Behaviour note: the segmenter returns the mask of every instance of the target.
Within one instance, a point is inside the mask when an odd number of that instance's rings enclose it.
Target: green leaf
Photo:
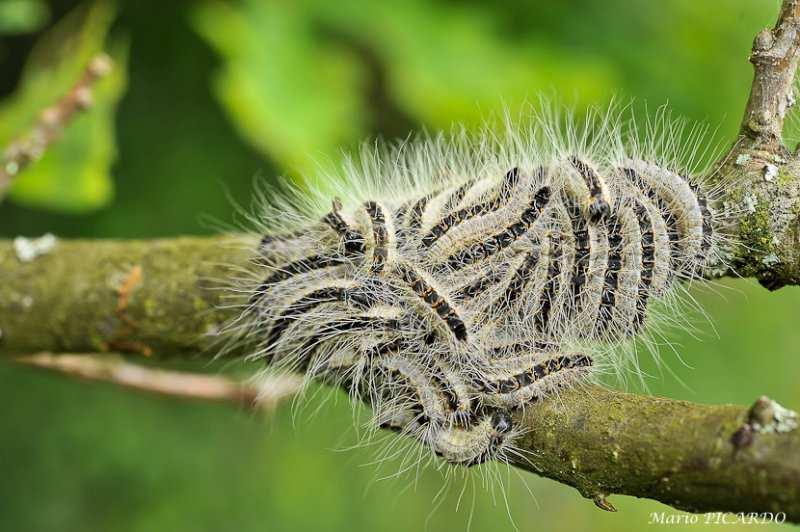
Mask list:
[[[311,12],[304,3],[253,2],[240,9],[221,3],[204,4],[195,11],[193,19],[196,28],[225,59],[225,65],[213,81],[216,95],[240,132],[252,145],[284,166],[300,172],[309,172],[315,169],[314,157],[332,154],[338,146],[360,136],[363,129],[359,114],[359,99],[354,90],[360,75],[357,63],[341,51],[326,47],[316,39],[311,24]]]
[[[194,26],[221,56],[224,63],[214,82],[216,95],[233,122],[250,143],[282,167],[312,173],[320,156],[336,161],[342,148],[354,147],[364,137],[374,133],[368,125],[382,122],[373,115],[392,111],[424,126],[447,130],[454,122],[479,127],[488,114],[509,111],[513,116],[527,108],[540,92],[574,94],[574,86],[584,86],[575,103],[599,102],[617,82],[618,74],[607,61],[587,54],[561,53],[528,36],[508,35],[496,29],[497,11],[481,6],[460,6],[412,0],[389,0],[378,2],[311,0],[303,3],[242,0],[234,3],[211,1],[199,5],[193,13]]]
[[[34,32],[38,30],[48,22],[50,15],[49,9],[45,2],[41,0],[5,0],[0,3],[0,35],[5,35],[24,34]]]
[[[88,111],[79,114],[67,125],[62,134],[48,149],[41,160],[34,162],[22,172],[11,187],[9,198],[20,204],[55,211],[80,213],[98,209],[108,204],[114,195],[110,169],[116,157],[114,119],[115,107],[126,87],[127,44],[117,41],[110,52],[115,64],[111,74],[98,81],[92,88],[94,102]],[[80,8],[69,15],[41,40],[32,51],[15,94],[0,104],[0,145],[7,146],[15,139],[26,134],[41,112],[66,94],[80,77],[92,57],[106,47],[107,34],[114,17],[114,9],[109,2],[96,2],[90,6]]]

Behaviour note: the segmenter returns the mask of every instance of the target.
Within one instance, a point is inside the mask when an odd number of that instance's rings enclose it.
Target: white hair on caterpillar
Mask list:
[[[449,463],[463,466],[507,459],[521,428],[514,425],[512,413],[567,388],[611,374],[641,376],[634,339],[656,354],[668,327],[688,327],[682,309],[694,303],[681,284],[703,278],[708,272],[724,267],[731,236],[725,234],[726,220],[735,214],[720,199],[724,183],[702,163],[708,159],[707,128],[671,118],[665,107],[638,128],[626,108],[590,109],[581,120],[568,110],[546,105],[517,121],[506,117],[474,134],[457,127],[449,134],[425,135],[394,145],[371,144],[306,186],[286,185],[281,192],[256,191],[256,210],[247,217],[253,261],[229,282],[230,303],[241,311],[221,335],[233,346],[245,346],[249,360],[266,365],[264,372],[293,371],[346,389],[354,401],[364,401],[374,408],[367,439],[381,426],[410,436]]]

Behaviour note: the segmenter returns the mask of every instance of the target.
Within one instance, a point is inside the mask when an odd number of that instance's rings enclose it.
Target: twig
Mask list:
[[[302,379],[289,376],[281,377],[264,377],[256,383],[241,382],[219,375],[207,375],[145,367],[125,361],[122,357],[108,354],[54,354],[43,352],[35,354],[16,357],[15,362],[53,371],[88,380],[106,382],[142,392],[171,397],[216,402],[232,403],[236,405],[256,409],[272,410],[285,398],[297,392],[302,384]]]
[[[43,110],[34,125],[26,134],[10,144],[5,151],[0,169],[0,200],[4,197],[14,178],[28,166],[42,157],[50,145],[58,139],[63,131],[73,119],[77,112],[88,109],[93,103],[92,86],[111,71],[113,64],[111,58],[105,54],[99,54],[92,58],[80,78],[65,96],[53,105]]]

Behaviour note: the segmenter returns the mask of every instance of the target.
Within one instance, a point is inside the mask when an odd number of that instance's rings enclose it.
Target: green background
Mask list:
[[[676,114],[711,124],[723,149],[734,135],[748,94],[751,71],[747,58],[753,36],[776,18],[777,0],[720,0],[424,1],[142,1],[95,5],[87,22],[61,23],[54,42],[51,27],[73,10],[75,3],[8,0],[0,3],[0,136],[4,144],[26,129],[34,112],[64,92],[89,53],[105,45],[120,65],[115,76],[97,88],[97,109],[78,118],[52,152],[20,178],[10,198],[0,205],[0,237],[54,233],[62,237],[151,237],[211,233],[209,220],[232,221],[235,202],[247,205],[256,180],[313,180],[315,164],[331,164],[366,137],[398,138],[420,128],[439,129],[458,121],[474,127],[490,112],[517,110],[543,93],[580,108],[616,98],[641,110],[668,102]],[[0,531],[118,531],[465,530],[473,503],[472,530],[511,530],[503,498],[471,476],[460,509],[455,510],[463,479],[455,477],[438,510],[431,503],[445,482],[434,469],[381,481],[397,465],[373,466],[374,448],[346,450],[356,442],[349,405],[340,396],[321,407],[319,395],[293,418],[289,405],[267,417],[229,408],[133,395],[107,386],[74,382],[20,367],[0,366]],[[673,335],[677,353],[663,353],[671,373],[644,358],[650,392],[693,401],[749,403],[763,393],[796,410],[800,405],[800,288],[787,288],[771,294],[747,279],[692,288],[709,316],[692,318],[700,333]],[[616,514],[603,513],[571,489],[529,474],[504,476],[514,521],[521,530],[643,530],[652,511],[672,511],[657,503],[615,495]],[[35,57],[60,57],[56,74],[52,63]],[[63,46],[67,30],[78,45]]]

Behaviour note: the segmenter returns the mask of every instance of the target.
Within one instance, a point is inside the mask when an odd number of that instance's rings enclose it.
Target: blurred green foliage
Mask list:
[[[0,105],[0,145],[7,145],[27,131],[37,119],[41,111],[63,97],[81,76],[90,58],[108,46],[116,64],[110,75],[98,82],[93,88],[92,112],[80,114],[70,123],[61,136],[45,153],[43,158],[21,173],[10,192],[11,199],[21,204],[69,212],[83,212],[108,205],[113,196],[113,183],[110,173],[116,155],[114,121],[114,113],[126,83],[126,46],[120,41],[107,46],[106,37],[116,12],[108,2],[98,2],[90,6],[76,10],[39,40],[29,56],[15,93]]]
[[[207,3],[196,11],[194,19],[198,29],[226,61],[215,81],[217,95],[234,122],[252,144],[284,167],[313,176],[315,168],[314,155],[331,156],[342,146],[352,145],[378,130],[370,113],[394,113],[395,124],[381,123],[401,134],[414,123],[448,129],[454,121],[473,127],[487,117],[483,114],[503,102],[514,113],[537,89],[547,86],[560,93],[587,77],[594,81],[581,95],[580,103],[600,99],[603,87],[613,86],[614,75],[603,61],[568,55],[562,57],[545,47],[537,47],[535,36],[510,40],[497,36],[491,9],[473,7],[454,10],[448,5],[415,0],[376,2],[345,1],[333,3],[321,0],[299,3],[247,1],[238,6],[220,2]]]
[[[108,105],[79,118],[47,157],[21,177],[14,201],[0,203],[0,236],[54,232],[64,237],[152,237],[211,232],[200,217],[231,221],[234,201],[248,206],[255,174],[269,182],[282,172],[312,180],[318,163],[331,164],[366,137],[404,138],[412,130],[448,128],[454,120],[475,127],[488,114],[519,109],[541,93],[578,106],[634,98],[637,114],[668,101],[676,114],[718,126],[723,149],[736,131],[752,75],[746,59],[755,32],[774,21],[778,0],[607,0],[456,2],[451,0],[365,1],[139,1],[97,5],[94,24],[71,24],[75,44],[38,45],[77,13],[75,1],[50,0],[48,25],[32,33],[0,36],[1,143],[25,130],[38,109],[59,98],[97,47],[117,49],[118,81],[108,80]],[[372,449],[341,450],[355,443],[350,408],[339,394],[327,405],[316,395],[302,412],[322,410],[312,421],[286,407],[267,419],[227,408],[140,397],[110,387],[71,382],[25,369],[0,365],[0,400],[6,407],[0,422],[0,531],[409,530],[465,530],[474,493],[468,488],[456,513],[460,484],[455,482],[435,512],[430,504],[443,485],[440,472],[426,471],[397,480],[374,480],[394,470],[371,466]],[[748,403],[764,392],[789,406],[800,407],[800,334],[793,320],[800,308],[800,289],[769,293],[748,281],[728,281],[705,289],[692,289],[709,315],[695,318],[699,334],[676,333],[663,356],[674,376],[642,357],[651,392],[695,401]],[[615,496],[618,514],[602,513],[571,489],[533,476],[507,474],[513,516],[521,530],[642,530],[651,511],[670,510],[656,503]],[[477,487],[472,530],[511,530],[501,495]],[[41,69],[40,49],[61,60]],[[0,28],[10,22],[0,1]],[[199,371],[214,369],[202,364],[185,364]]]
[[[38,0],[6,0],[0,3],[0,35],[19,34],[29,33],[40,29],[49,20],[49,10],[47,5],[44,1]]]

